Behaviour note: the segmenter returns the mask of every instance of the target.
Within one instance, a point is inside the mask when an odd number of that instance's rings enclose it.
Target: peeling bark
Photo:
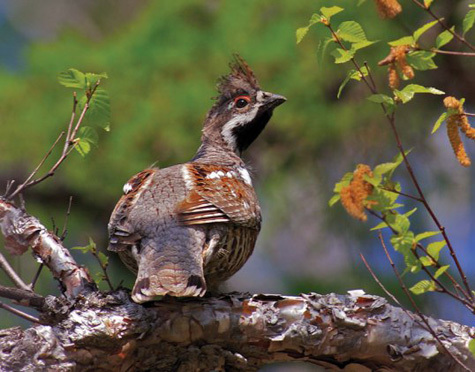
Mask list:
[[[132,302],[125,290],[106,294],[95,292],[79,297],[70,309],[56,298],[47,298],[43,319],[53,325],[40,325],[24,330],[17,328],[0,331],[0,370],[41,370],[70,371],[111,370],[115,371],[150,370],[170,371],[221,370],[256,370],[265,364],[280,361],[303,361],[337,369],[349,366],[361,371],[382,369],[390,371],[458,371],[462,369],[448,355],[444,354],[432,335],[416,320],[417,316],[388,304],[384,298],[365,294],[358,291],[345,296],[332,294],[324,295],[313,294],[297,296],[229,294],[214,298],[178,299],[166,297],[161,300],[141,305]],[[467,348],[468,341],[475,335],[475,329],[448,321],[429,319],[435,331],[446,347],[468,367],[475,371],[475,361]]]
[[[64,287],[66,295],[70,298],[75,298],[78,294],[92,290],[96,288],[86,269],[78,265],[57,236],[50,232],[42,225],[38,219],[28,214],[23,210],[8,202],[0,198],[0,229],[5,239],[5,248],[12,254],[21,255],[31,246],[33,253],[38,260],[46,265],[50,270],[55,278],[57,278]]]

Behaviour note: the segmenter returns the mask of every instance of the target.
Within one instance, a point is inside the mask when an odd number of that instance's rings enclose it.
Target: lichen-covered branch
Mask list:
[[[4,237],[5,247],[10,253],[19,255],[24,253],[30,246],[36,258],[40,260],[50,269],[55,278],[57,278],[64,287],[66,295],[71,298],[76,297],[79,293],[83,293],[95,288],[95,284],[90,277],[86,269],[78,265],[57,236],[50,232],[41,224],[39,220],[28,214],[23,210],[0,198],[0,230]]]
[[[147,370],[174,371],[217,370],[256,370],[265,364],[279,361],[303,361],[328,367],[342,368],[351,364],[359,366],[361,371],[383,369],[387,371],[458,371],[462,369],[448,355],[444,354],[434,337],[416,320],[417,316],[390,305],[382,298],[357,291],[345,296],[332,294],[326,295],[311,294],[298,296],[229,294],[213,298],[176,299],[168,298],[144,305],[133,304],[124,290],[105,294],[95,292],[79,297],[74,307],[57,319],[54,326],[39,325],[23,331],[17,328],[0,331],[0,370],[31,370],[46,369],[62,371],[77,370],[111,370],[116,371]],[[466,346],[475,333],[475,329],[452,322],[430,319],[431,325],[448,350],[471,369],[475,369],[475,361]],[[49,302],[51,309],[44,314],[54,320],[57,309],[62,307]]]

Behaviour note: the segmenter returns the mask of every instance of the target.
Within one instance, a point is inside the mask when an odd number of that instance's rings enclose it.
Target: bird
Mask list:
[[[261,212],[249,168],[240,156],[261,133],[271,118],[274,109],[286,101],[284,96],[267,92],[261,89],[253,71],[241,56],[235,54],[230,64],[230,73],[218,79],[217,88],[219,94],[204,120],[200,145],[194,157],[188,162],[164,168],[151,167],[133,176],[123,187],[123,195],[114,208],[108,225],[109,237],[109,250],[117,253],[127,268],[137,275],[131,294],[133,301],[140,303],[151,301],[157,296],[192,297],[201,297],[208,291],[215,290],[240,269],[252,254],[261,226]]]

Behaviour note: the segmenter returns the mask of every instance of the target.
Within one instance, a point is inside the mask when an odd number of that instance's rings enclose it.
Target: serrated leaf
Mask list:
[[[394,248],[398,252],[403,255],[404,259],[407,269],[414,273],[419,271],[421,267],[421,263],[415,256],[412,252],[413,247],[414,243],[414,235],[412,231],[407,231],[405,234],[393,235],[390,240]]]
[[[462,23],[463,32],[463,36],[473,27],[475,20],[475,10],[469,10],[465,16]]]
[[[328,19],[329,21],[332,16],[337,14],[343,11],[344,9],[340,7],[336,6],[331,6],[333,7],[324,7],[320,8],[320,11],[323,16]]]
[[[434,0],[424,0],[424,6],[427,8],[429,8],[431,5],[433,1]]]
[[[297,29],[296,32],[296,44],[299,44],[308,32],[309,30],[309,26],[305,26],[307,27],[302,27]]]
[[[330,199],[328,203],[330,207],[331,207],[337,203],[340,199],[341,198],[339,194],[335,194],[337,195],[333,195],[331,199]]]
[[[87,89],[87,83],[85,74],[78,70],[73,68],[71,68],[66,71],[64,71],[58,74],[58,82],[65,87],[83,89],[83,90]]]
[[[416,52],[411,52],[407,54],[406,58],[408,63],[415,69],[420,71],[424,71],[433,69],[437,69],[437,66],[433,60],[435,53],[424,51],[414,51]]]
[[[418,242],[424,239],[440,234],[440,231],[426,231],[428,232],[421,233],[416,235],[415,238],[416,242]]]
[[[450,42],[453,39],[454,35],[449,30],[445,30],[437,36],[436,41],[436,48],[439,49]],[[452,26],[450,30],[453,32],[455,28],[455,26]]]
[[[436,289],[435,283],[431,280],[432,281],[426,280],[421,280],[409,289],[410,291],[416,295],[418,295],[431,291],[435,291]]]
[[[395,40],[388,43],[391,46],[409,45],[413,45],[415,42],[413,36],[406,36]]]
[[[333,55],[335,59],[334,63],[338,64],[345,63],[349,61],[354,57],[355,51],[350,49],[351,50],[345,50],[341,48],[338,48],[331,52],[332,57]]]
[[[94,87],[98,81],[105,79],[109,78],[108,77],[107,73],[104,72],[102,73],[97,74],[93,73],[86,73],[85,76],[87,83],[87,87],[91,89],[91,88],[95,88]]]
[[[444,265],[437,269],[437,270],[434,275],[434,276],[436,279],[444,273],[450,266],[451,265]]]
[[[413,37],[416,42],[420,37],[423,34],[439,22],[440,21],[436,20],[431,22],[430,22],[422,26],[415,31],[414,30]]]
[[[89,108],[85,116],[84,121],[87,125],[95,125],[107,130],[109,129],[111,113],[110,104],[110,99],[107,91],[98,87],[94,93],[89,103]],[[82,110],[87,100],[85,96],[79,100],[79,106]]]
[[[345,21],[340,24],[337,33],[340,38],[351,43],[355,43],[367,41],[367,39],[364,31],[360,24],[354,21]]]
[[[351,49],[355,51],[365,48],[375,43],[376,43],[376,41],[372,41],[366,40],[360,42],[352,43]]]
[[[446,241],[444,240],[442,241],[434,242],[429,244],[426,249],[429,256],[433,258],[433,259],[437,261],[439,260],[440,252],[445,246],[446,245]]]
[[[431,134],[434,134],[439,128],[442,123],[447,117],[447,112],[445,112],[441,114],[435,123],[431,132]]]
[[[369,101],[377,103],[381,103],[394,104],[394,102],[392,98],[384,94],[373,94],[367,98]]]

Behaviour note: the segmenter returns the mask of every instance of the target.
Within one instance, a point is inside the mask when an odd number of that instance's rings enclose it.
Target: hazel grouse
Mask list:
[[[159,295],[184,296],[203,296],[208,288],[213,288],[229,278],[240,269],[252,253],[261,225],[260,207],[252,183],[249,171],[240,156],[265,128],[275,108],[287,100],[282,96],[262,91],[249,65],[237,55],[230,65],[232,72],[220,79],[218,86],[219,96],[207,115],[203,127],[200,147],[191,161],[163,169],[153,168],[142,171],[130,179],[124,186],[124,194],[115,207],[108,226],[110,241],[109,250],[117,252],[125,265],[138,275],[132,293],[133,300],[140,303],[148,301]]]

